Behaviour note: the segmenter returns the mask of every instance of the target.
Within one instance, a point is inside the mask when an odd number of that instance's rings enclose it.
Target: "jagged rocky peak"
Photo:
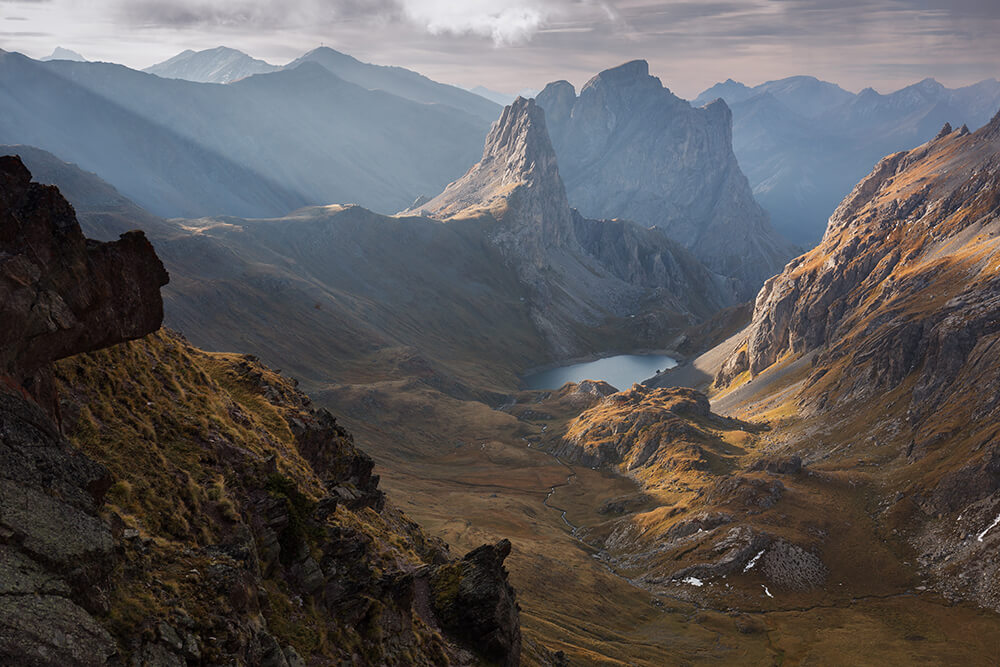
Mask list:
[[[0,320],[5,324],[0,331],[0,372],[26,388],[43,404],[54,400],[46,388],[45,373],[51,361],[140,337],[158,329],[163,319],[163,307],[159,289],[168,282],[168,275],[142,231],[127,232],[117,242],[99,243],[85,239],[72,208],[55,187],[32,183],[30,173],[18,156],[0,157]]]
[[[721,99],[698,109],[671,93],[650,71],[646,61],[637,60],[603,71],[592,78],[574,99],[572,87],[560,81],[549,85],[535,99],[544,110],[570,204],[588,218],[625,218],[660,231],[689,250],[710,269],[734,281],[741,298],[749,298],[767,278],[776,273],[793,254],[793,247],[771,229],[766,214],[756,202],[732,150],[732,113]]]
[[[628,62],[623,64],[603,71],[593,77],[586,83],[581,91],[581,95],[590,90],[594,90],[606,86],[614,88],[620,88],[626,86],[652,86],[661,87],[661,83],[658,78],[650,76],[648,62],[640,59]]]
[[[543,250],[567,245],[573,239],[572,218],[553,148],[547,132],[544,111],[533,100],[519,97],[504,110],[487,137],[482,158],[460,179],[450,184],[443,193],[419,207],[419,212],[438,218],[472,217],[489,214],[505,224],[495,238],[503,250],[523,258],[540,258]]]
[[[554,153],[546,129],[544,111],[533,100],[520,97],[505,108],[499,120],[493,127],[487,138],[481,165],[485,168],[496,162],[497,173],[500,177],[497,184],[501,187],[522,184],[535,185],[559,176]]]

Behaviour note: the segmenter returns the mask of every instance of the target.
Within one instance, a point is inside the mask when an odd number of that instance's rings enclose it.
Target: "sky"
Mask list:
[[[664,2],[639,0],[111,0],[0,0],[0,48],[34,57],[48,56],[56,45],[75,50],[88,59],[116,62],[141,69],[186,50],[229,46],[279,65],[323,44],[366,61],[408,67],[440,81],[468,87],[480,85],[506,93],[541,88],[549,81],[565,79],[579,87],[596,72],[639,57],[649,61],[651,72],[678,95],[690,99],[714,83],[730,78],[752,85],[785,76],[809,74],[856,91],[870,85],[883,94],[930,76],[953,88],[1000,75],[1000,0],[675,0]]]

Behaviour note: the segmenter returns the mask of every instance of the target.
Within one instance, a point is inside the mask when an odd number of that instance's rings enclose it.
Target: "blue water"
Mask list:
[[[583,380],[603,380],[621,391],[630,388],[633,383],[640,382],[653,376],[656,372],[675,367],[677,363],[675,359],[665,355],[619,355],[588,362],[575,364],[552,369],[525,376],[523,380],[525,387],[532,390],[557,389],[567,382],[577,383]]]

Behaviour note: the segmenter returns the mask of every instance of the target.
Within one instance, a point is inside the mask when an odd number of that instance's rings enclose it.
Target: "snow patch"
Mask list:
[[[762,585],[765,594],[770,598],[774,598],[775,597],[771,594],[766,585]]]
[[[998,525],[1000,525],[1000,515],[998,515],[991,525],[988,527],[978,535],[977,539],[979,542],[983,542],[983,538],[987,533]]]
[[[745,573],[754,567],[757,562],[761,556],[766,552],[762,549],[748,562],[743,571]]]
[[[684,583],[698,587],[703,586],[704,581],[692,576],[690,576],[682,580],[682,583]]]

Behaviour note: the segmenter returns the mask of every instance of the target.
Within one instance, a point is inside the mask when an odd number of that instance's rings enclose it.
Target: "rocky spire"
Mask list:
[[[945,122],[944,126],[942,128],[939,132],[935,137],[935,140],[940,139],[952,133],[953,129],[949,122]]]
[[[541,259],[542,249],[564,246],[573,239],[571,212],[557,165],[555,153],[547,132],[544,111],[533,100],[518,97],[511,105],[507,106],[487,137],[482,158],[460,179],[450,184],[442,194],[421,206],[418,212],[438,218],[472,217],[490,212],[503,225],[496,235],[497,243],[506,254],[516,253],[519,259]]]

